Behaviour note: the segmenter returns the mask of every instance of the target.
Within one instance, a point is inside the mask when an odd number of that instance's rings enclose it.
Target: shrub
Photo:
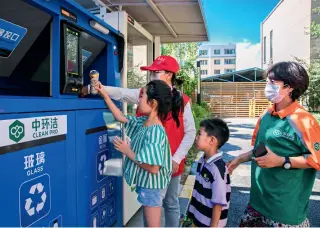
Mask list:
[[[193,118],[194,116],[196,130],[198,133],[200,122],[203,120],[210,117],[211,116],[210,109],[207,103],[203,102],[201,102],[200,105],[196,104],[193,104],[192,106]],[[196,149],[194,145],[193,145],[191,149],[189,151],[186,158],[186,166],[190,166],[192,165],[194,161],[198,151]]]

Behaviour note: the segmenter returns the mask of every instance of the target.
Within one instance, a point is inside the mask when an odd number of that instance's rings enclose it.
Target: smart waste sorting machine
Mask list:
[[[104,101],[98,95],[80,96],[83,85],[89,84],[89,72],[96,69],[100,74],[100,80],[104,85],[120,86],[120,73],[123,66],[123,38],[120,33],[71,0],[11,0],[9,1],[0,1],[0,179],[1,186],[0,191],[0,227],[27,227],[31,226],[44,227],[77,226],[101,227],[122,226],[122,178],[103,176],[104,161],[113,158],[121,157],[120,153],[115,151],[111,141],[114,136],[121,136],[121,129],[108,114]]]

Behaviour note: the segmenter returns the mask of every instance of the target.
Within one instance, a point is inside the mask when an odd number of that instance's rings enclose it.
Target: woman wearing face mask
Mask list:
[[[280,62],[270,67],[266,72],[267,82],[265,90],[265,96],[274,104],[265,111],[259,119],[253,134],[252,141],[253,150],[239,156],[232,160],[228,165],[229,172],[231,172],[242,163],[252,160],[251,167],[251,181],[250,198],[249,203],[241,220],[240,227],[275,227],[286,226],[309,227],[309,222],[307,218],[308,204],[314,182],[316,175],[316,170],[320,170],[320,128],[317,120],[300,105],[297,100],[308,88],[309,82],[309,78],[305,69],[297,63],[293,62]],[[257,147],[262,145],[260,149],[265,147],[267,154],[262,153],[259,155]]]
[[[195,138],[196,132],[194,120],[191,109],[190,98],[183,93],[183,99],[180,103],[184,109],[183,111],[179,113],[179,118],[180,124],[178,128],[173,119],[170,113],[168,117],[163,123],[163,125],[167,134],[172,155],[173,174],[166,193],[163,203],[165,214],[166,227],[178,227],[179,225],[180,212],[179,201],[179,192],[178,192],[181,176],[184,170],[185,162],[185,158],[189,150],[192,146]],[[167,56],[159,56],[150,66],[140,67],[141,70],[150,72],[150,80],[161,80],[166,82],[172,89],[172,95],[177,99],[181,99],[180,92],[174,87],[183,83],[175,77],[179,69],[179,64],[173,57]],[[120,101],[123,100],[131,104],[138,104],[139,97],[142,91],[141,89],[129,89],[114,87],[104,86],[105,91],[112,99]],[[83,95],[87,94],[90,90],[89,86],[83,89],[82,93]],[[137,108],[137,117],[142,115]]]

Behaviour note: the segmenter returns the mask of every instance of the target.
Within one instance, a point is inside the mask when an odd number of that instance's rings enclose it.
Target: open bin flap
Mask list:
[[[106,161],[104,163],[103,175],[110,176],[122,176],[123,174],[123,166],[122,159],[120,158],[114,158]]]
[[[120,130],[120,125],[119,123],[110,112],[104,112],[103,114],[103,118],[108,129],[116,129]]]

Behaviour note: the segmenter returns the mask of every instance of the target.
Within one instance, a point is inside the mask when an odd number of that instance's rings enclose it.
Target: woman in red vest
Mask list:
[[[172,117],[169,116],[166,121],[163,122],[168,138],[171,150],[173,163],[173,174],[164,199],[163,204],[165,211],[165,215],[166,227],[178,227],[179,225],[180,212],[179,201],[179,187],[181,176],[184,170],[185,162],[185,157],[192,146],[194,142],[196,131],[194,120],[191,109],[190,98],[183,93],[184,111],[179,114],[180,127],[177,127]],[[154,80],[159,79],[165,81],[172,89],[173,96],[180,98],[179,91],[174,87],[183,83],[176,78],[176,74],[179,70],[179,64],[173,57],[167,56],[160,56],[149,66],[140,67],[141,70],[150,72],[150,80]],[[139,97],[142,89],[130,89],[105,86],[104,88],[111,98],[115,100],[123,100],[132,104],[138,104]],[[90,84],[88,87],[84,87],[83,94],[90,92]],[[141,116],[138,108],[137,110],[137,116]]]

